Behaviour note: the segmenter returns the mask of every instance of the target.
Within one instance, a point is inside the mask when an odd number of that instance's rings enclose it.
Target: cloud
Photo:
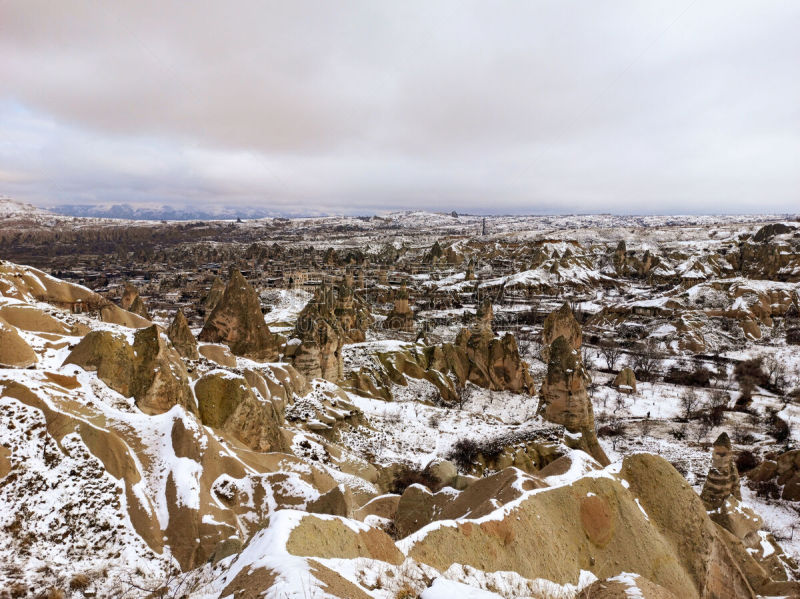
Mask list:
[[[447,2],[117,2],[8,2],[0,4],[0,192],[37,203],[136,201],[210,205],[216,203],[263,205],[279,211],[360,213],[390,208],[431,208],[480,212],[671,212],[796,210],[800,182],[800,80],[795,76],[800,47],[800,5],[778,1],[589,2]]]

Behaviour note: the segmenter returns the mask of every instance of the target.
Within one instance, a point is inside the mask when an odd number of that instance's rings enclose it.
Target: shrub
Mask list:
[[[752,452],[748,450],[742,450],[736,457],[736,462],[737,470],[741,473],[748,472],[757,466],[760,462],[759,458]]]
[[[692,370],[685,370],[679,367],[672,367],[663,378],[666,383],[697,387],[709,387],[712,376],[711,371],[704,366],[699,364]]]
[[[421,484],[429,488],[434,487],[438,482],[427,472],[418,468],[407,466],[403,466],[397,474],[392,482],[390,492],[398,494],[402,494],[408,487],[414,484]]]
[[[789,424],[779,416],[775,409],[769,411],[766,419],[767,423],[767,433],[771,436],[778,442],[782,442],[788,439],[790,434]]]
[[[774,479],[750,484],[754,489],[758,497],[766,499],[778,499],[781,494],[781,490],[777,483]]]
[[[685,440],[687,435],[685,428],[680,428],[678,429],[672,429],[669,434],[676,440]]]
[[[622,421],[615,419],[604,425],[599,428],[597,432],[598,436],[603,437],[613,437],[622,435],[624,432],[624,426]]]
[[[750,401],[752,397],[752,392],[756,386],[765,385],[768,381],[767,375],[762,371],[762,358],[758,357],[740,362],[734,367],[734,376],[739,385],[741,395],[739,401],[741,403],[745,403]]]
[[[478,444],[474,441],[470,439],[459,439],[446,457],[451,461],[461,470],[465,472],[469,471],[473,463],[479,452]]]

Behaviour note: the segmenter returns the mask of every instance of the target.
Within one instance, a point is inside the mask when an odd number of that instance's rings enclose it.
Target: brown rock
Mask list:
[[[596,437],[592,405],[586,390],[588,378],[577,350],[573,349],[566,339],[562,336],[554,341],[550,348],[547,374],[540,390],[540,403],[537,411],[548,421],[563,425],[571,435],[569,440],[575,448],[583,449],[603,465],[608,465],[609,461],[599,444]]]
[[[636,380],[635,375],[632,369],[628,367],[625,367],[619,372],[612,383],[613,386],[622,392],[627,393],[636,393],[637,391]]]
[[[132,284],[126,281],[120,305],[123,309],[149,320],[151,319],[144,303],[139,294],[138,289]]]
[[[638,575],[627,574],[609,579],[596,581],[581,591],[575,599],[629,599],[633,597],[640,599],[678,599],[676,595],[660,585],[657,585]]]
[[[200,344],[198,347],[198,353],[207,359],[222,366],[232,368],[237,366],[236,358],[230,351],[227,346],[216,344]]]
[[[226,343],[235,355],[262,361],[274,361],[278,356],[278,342],[269,330],[264,320],[259,299],[255,291],[238,270],[234,270],[222,296],[207,320],[198,338],[201,341],[216,343]]]
[[[357,508],[356,502],[351,491],[340,484],[310,503],[307,508],[308,512],[313,513],[326,514],[352,518],[354,513]]]
[[[575,350],[579,349],[582,343],[582,332],[581,328],[568,304],[564,303],[559,309],[549,314],[546,318],[543,325],[542,338],[543,347],[547,347],[553,343],[557,338],[563,336],[570,346]]]
[[[0,365],[18,368],[26,368],[37,363],[38,359],[35,353],[31,347],[19,334],[16,328],[11,325],[2,318],[0,318]]]
[[[97,371],[98,377],[111,388],[125,396],[134,397],[137,406],[144,412],[150,414],[163,413],[178,403],[191,412],[196,412],[194,397],[188,382],[188,375],[180,357],[160,333],[156,325],[135,332],[133,345],[129,344],[125,337],[106,331],[94,331],[86,335],[65,360],[65,364],[74,363],[87,370]]]
[[[214,311],[213,310],[224,294],[225,289],[225,285],[219,277],[215,277],[212,283],[212,285],[207,295],[203,300],[203,306],[208,310]]]
[[[284,451],[286,447],[280,428],[281,420],[270,402],[259,402],[243,377],[223,372],[212,372],[199,379],[195,385],[195,393],[197,397],[199,416],[204,425],[227,432],[246,446],[258,451]]]
[[[177,352],[184,358],[194,360],[199,359],[199,355],[197,347],[197,342],[190,330],[187,320],[181,309],[178,309],[174,318],[167,331],[167,335]]]
[[[387,316],[384,324],[385,328],[393,330],[398,330],[410,332],[414,330],[414,317],[409,302],[409,295],[405,281],[404,281],[401,288],[395,292],[394,306]]]

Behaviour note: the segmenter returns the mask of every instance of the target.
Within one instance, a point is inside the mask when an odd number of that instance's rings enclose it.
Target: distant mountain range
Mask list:
[[[109,204],[83,205],[64,204],[50,207],[51,212],[67,216],[126,219],[137,220],[223,220],[240,218],[247,219],[261,218],[276,215],[261,207],[221,207],[213,209],[174,208],[167,206],[157,206],[149,205],[139,206],[128,204]]]

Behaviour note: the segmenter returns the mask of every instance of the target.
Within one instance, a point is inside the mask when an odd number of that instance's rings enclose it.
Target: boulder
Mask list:
[[[198,338],[201,341],[227,344],[234,355],[261,361],[274,361],[278,356],[279,343],[268,328],[263,316],[259,299],[253,287],[249,284],[238,270],[234,270],[221,298],[208,318]]]
[[[198,359],[199,355],[197,347],[197,342],[189,327],[187,320],[181,309],[178,309],[172,322],[167,331],[167,335],[177,352],[184,358],[194,360]]]
[[[626,393],[636,393],[637,391],[636,380],[635,375],[632,369],[628,367],[625,367],[618,373],[613,382],[612,385],[621,392]]]
[[[452,486],[459,474],[456,465],[449,461],[437,458],[428,463],[424,470],[425,477],[433,482],[436,491],[446,486]]]
[[[246,446],[257,451],[286,451],[286,445],[280,427],[282,422],[272,403],[259,401],[243,377],[222,371],[212,371],[198,380],[195,385],[199,415],[203,424],[226,432]]]
[[[353,518],[355,511],[358,507],[351,491],[343,485],[340,484],[323,494],[315,500],[308,504],[307,511],[311,513],[327,514],[349,518]]]

